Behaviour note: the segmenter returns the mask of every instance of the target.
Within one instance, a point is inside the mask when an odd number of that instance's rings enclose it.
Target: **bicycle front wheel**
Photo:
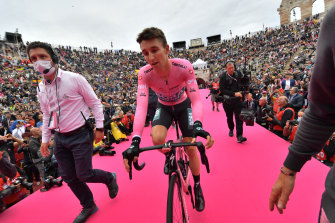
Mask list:
[[[167,208],[167,223],[184,223],[189,222],[186,220],[186,216],[183,201],[182,191],[179,179],[177,175],[178,174],[173,174],[170,176],[169,183],[168,193]]]

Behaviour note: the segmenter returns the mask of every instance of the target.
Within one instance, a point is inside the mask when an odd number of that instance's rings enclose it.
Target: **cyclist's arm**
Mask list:
[[[133,130],[133,136],[141,136],[143,131],[144,126],[147,113],[148,106],[149,90],[148,82],[146,76],[143,72],[144,69],[141,69],[138,75],[138,82],[137,99],[137,103],[134,121]]]
[[[194,121],[198,121],[197,120],[202,122],[203,116],[203,106],[201,101],[200,96],[198,85],[196,79],[192,65],[187,61],[190,64],[187,64],[187,70],[185,73],[185,79],[187,91],[187,94],[191,102],[192,106],[192,112]]]

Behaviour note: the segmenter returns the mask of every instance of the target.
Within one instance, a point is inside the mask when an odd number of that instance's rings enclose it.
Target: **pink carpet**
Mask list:
[[[215,145],[207,152],[210,164],[211,173],[207,174],[204,166],[202,165],[201,182],[206,201],[206,208],[201,214],[192,209],[189,203],[190,222],[197,223],[231,222],[280,223],[285,222],[312,223],[317,222],[321,196],[324,189],[324,181],[329,168],[313,159],[304,166],[303,172],[298,174],[295,188],[288,204],[285,212],[282,216],[276,212],[270,212],[268,208],[268,198],[272,187],[279,173],[280,168],[287,153],[289,143],[257,125],[244,128],[244,134],[249,140],[242,144],[238,144],[235,138],[228,137],[228,131],[225,114],[220,106],[220,112],[212,111],[210,100],[205,100],[208,90],[202,90],[201,94],[204,105],[204,128],[210,132],[215,140]],[[89,218],[88,222],[115,222],[126,223],[137,222],[150,223],[165,222],[166,203],[168,182],[168,177],[163,174],[164,157],[157,151],[145,152],[139,159],[146,162],[146,167],[140,172],[133,172],[133,181],[129,180],[128,175],[124,170],[121,153],[128,147],[129,142],[116,145],[117,154],[113,157],[103,157],[97,156],[93,157],[94,167],[118,173],[119,195],[113,200],[109,199],[106,186],[102,184],[88,184],[93,192],[99,211]],[[60,188],[56,187],[47,192],[37,192],[0,214],[0,222],[16,223],[23,222],[71,222],[82,209],[79,203],[66,184]],[[145,128],[141,146],[151,146],[150,128]],[[176,131],[172,128],[169,133],[169,139],[173,139]]]

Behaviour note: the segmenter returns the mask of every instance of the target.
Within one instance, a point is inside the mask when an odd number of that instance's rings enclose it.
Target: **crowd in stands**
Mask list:
[[[252,101],[257,123],[292,142],[299,118],[303,116],[303,111],[308,105],[307,96],[309,83],[315,60],[315,51],[320,25],[320,18],[316,16],[304,21],[281,26],[277,28],[268,28],[257,33],[233,38],[201,49],[187,50],[177,50],[171,49],[170,56],[186,59],[193,62],[200,58],[209,63],[211,79],[217,77],[223,71],[228,60],[233,60],[238,69],[251,71],[250,93],[246,98],[248,106]],[[28,180],[36,185],[46,179],[45,167],[53,161],[52,153],[48,159],[43,159],[39,152],[42,118],[36,94],[37,83],[42,80],[34,71],[26,52],[26,45],[22,44],[18,46],[0,41],[0,135],[4,136],[8,142],[6,149],[9,153],[12,162],[22,169]],[[137,77],[138,69],[146,64],[144,59],[140,52],[121,50],[106,50],[99,53],[96,48],[81,47],[77,49],[65,46],[56,46],[55,50],[60,59],[60,68],[75,72],[85,76],[104,105],[105,125],[107,141],[101,143],[116,144],[125,141],[132,131],[132,126],[136,105]],[[333,137],[328,145],[333,145]],[[282,108],[286,112],[280,113]]]

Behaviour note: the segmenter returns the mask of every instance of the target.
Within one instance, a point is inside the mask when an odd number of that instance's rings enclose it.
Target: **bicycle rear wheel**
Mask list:
[[[178,174],[173,174],[170,176],[169,183],[168,195],[167,206],[167,223],[178,223],[176,222],[187,223],[186,218],[183,201],[182,194],[183,192],[181,188],[179,179],[177,175]]]

